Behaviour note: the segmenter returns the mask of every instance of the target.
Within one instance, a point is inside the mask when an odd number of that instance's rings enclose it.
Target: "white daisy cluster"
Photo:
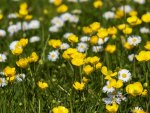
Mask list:
[[[118,79],[122,80],[124,82],[129,82],[127,81],[131,80],[131,74],[129,70],[125,69],[121,69],[118,73]]]
[[[0,29],[0,38],[3,37],[7,36],[6,35],[6,31],[2,29]]]
[[[52,26],[49,28],[49,32],[58,32],[60,28],[64,26],[65,22],[68,22],[66,21],[73,23],[78,23],[79,19],[79,17],[78,16],[67,12],[68,13],[65,13],[59,16],[54,17],[51,21]]]
[[[13,35],[21,30],[25,31],[26,30],[38,29],[40,26],[40,22],[37,20],[30,20],[32,21],[28,22],[25,21],[21,23],[22,22],[17,22],[16,24],[12,24],[8,26],[7,31],[9,32],[9,36],[13,36]]]
[[[48,56],[48,60],[54,62],[59,58],[59,54],[58,50],[54,50],[50,52],[49,52]]]

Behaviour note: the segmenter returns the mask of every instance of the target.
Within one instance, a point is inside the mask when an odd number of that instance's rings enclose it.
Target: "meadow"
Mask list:
[[[150,0],[0,0],[0,113],[150,113],[150,30]]]

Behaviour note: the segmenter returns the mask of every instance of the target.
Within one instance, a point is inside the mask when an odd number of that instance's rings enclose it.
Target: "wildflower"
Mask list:
[[[133,95],[131,96],[136,96],[141,95],[143,91],[143,87],[141,83],[139,82],[135,82],[132,84],[130,84],[126,86],[126,91],[127,93]]]
[[[48,44],[54,48],[59,48],[62,43],[61,40],[58,40],[52,39],[47,43],[50,43]]]
[[[108,33],[108,34],[113,35],[117,34],[117,29],[113,26],[114,27],[110,27],[107,29]]]
[[[52,110],[53,113],[69,113],[69,110],[63,106],[57,106],[59,107],[54,107]]]
[[[140,52],[136,57],[137,60],[140,61],[146,61],[150,60],[150,51],[140,51]]]
[[[93,44],[97,44],[98,41],[98,37],[96,36],[92,36],[90,39],[90,43]]]
[[[37,84],[39,87],[40,88],[44,90],[45,89],[49,86],[48,85],[46,82],[41,82],[40,80]]]
[[[86,60],[86,63],[91,63],[93,65],[97,64],[99,62],[100,58],[96,56],[92,57],[88,57]]]
[[[37,20],[33,20],[29,22],[31,23],[28,24],[28,29],[38,29],[40,26],[40,22]]]
[[[103,90],[104,93],[111,93],[115,91],[115,88],[114,88],[108,84],[104,86],[102,90]]]
[[[77,50],[80,52],[85,52],[88,48],[87,44],[82,42],[80,42],[79,44],[78,42]]]
[[[92,33],[92,29],[89,27],[83,27],[83,29],[82,29],[85,34],[91,34]]]
[[[23,38],[19,40],[19,43],[18,41],[16,46],[25,47],[28,43],[28,39]]]
[[[90,39],[90,37],[86,36],[82,36],[80,39],[81,42],[88,42]]]
[[[111,78],[112,77],[117,75],[117,72],[114,72],[114,73],[110,70],[108,70],[106,66],[103,66],[101,69],[102,74],[105,75],[105,79],[106,79],[110,80]]]
[[[30,56],[28,58],[29,63],[33,62],[37,62],[39,58],[39,57],[36,52],[32,52]]]
[[[96,65],[96,69],[100,69],[102,67],[102,63],[98,62]]]
[[[23,48],[21,47],[16,47],[13,51],[12,49],[12,53],[15,55],[19,55],[22,54],[23,50]]]
[[[144,34],[150,33],[150,32],[149,28],[145,27],[141,27],[143,28],[140,28],[140,32]]]
[[[98,37],[103,39],[108,36],[108,31],[106,29],[102,28],[100,30],[99,28],[97,35]]]
[[[135,0],[133,1],[139,4],[145,4],[145,0]]]
[[[65,50],[69,48],[71,46],[67,43],[62,43],[60,46],[61,51],[62,50]]]
[[[5,62],[7,58],[5,54],[0,54],[0,62]]]
[[[121,10],[126,13],[129,13],[132,9],[130,5],[126,5],[119,7],[119,10]]]
[[[132,28],[130,27],[126,27],[123,29],[123,33],[126,34],[131,34],[132,32]]]
[[[125,42],[124,45],[125,48],[129,50],[133,48],[134,47],[127,42]]]
[[[136,55],[135,54],[132,54],[128,55],[128,58],[131,63],[134,59]]]
[[[83,89],[85,85],[83,82],[79,83],[80,82],[75,82],[73,85],[73,87],[77,90],[81,90],[79,91],[83,90]]]
[[[92,49],[92,51],[96,53],[99,52],[103,51],[103,46],[93,46]]]
[[[6,79],[4,78],[0,78],[0,87],[3,87],[7,85]]]
[[[90,24],[90,26],[92,30],[93,31],[97,31],[100,27],[100,23],[98,22],[92,22],[94,23]]]
[[[147,113],[140,107],[136,107],[131,111],[134,113]]]
[[[122,80],[124,82],[128,82],[131,78],[131,72],[130,74],[129,70],[125,69],[121,69],[118,73],[118,79]]]
[[[108,112],[109,113],[117,113],[119,107],[118,104],[114,103],[111,105],[106,105],[106,109]]]
[[[59,58],[59,53],[56,49],[56,51],[53,51],[49,52],[48,59],[49,60],[54,62],[55,61]]]
[[[3,18],[3,14],[0,13],[0,20],[4,19]]]
[[[150,41],[147,41],[145,46],[144,47],[145,49],[150,50]]]
[[[127,40],[127,41],[130,45],[135,46],[139,44],[139,42],[140,44],[142,40],[140,36],[129,36]]]
[[[138,15],[137,11],[133,10],[132,9],[129,13],[129,14],[131,17],[136,16]]]
[[[6,67],[5,67],[3,71],[6,77],[10,77],[15,76],[16,72],[16,70],[13,66],[12,68],[8,66]]]
[[[118,18],[116,19],[121,18],[125,15],[123,10],[118,9],[115,13],[115,18]]]
[[[38,36],[32,36],[29,40],[30,43],[32,43],[40,41],[40,37]]]
[[[143,15],[142,16],[142,21],[146,23],[149,23],[150,21],[150,13],[148,13]]]
[[[59,28],[63,26],[64,26],[64,20],[61,19],[63,18],[58,17],[54,17],[51,21],[52,24],[55,24],[53,25]]]
[[[114,12],[110,11],[108,11],[103,14],[103,18],[107,19],[106,20],[114,18],[115,16]]]
[[[22,58],[17,61],[16,62],[17,66],[21,68],[26,68],[28,65],[28,59],[26,58]]]
[[[116,45],[112,45],[108,44],[105,49],[105,51],[109,52],[110,53],[114,53],[116,50]]]
[[[68,37],[68,41],[72,43],[77,43],[78,41],[78,37],[75,35],[73,34]]]
[[[6,31],[1,29],[0,30],[0,37],[5,37],[6,35]]]
[[[69,36],[73,35],[73,33],[70,33],[68,32],[66,33],[62,36],[66,39],[68,39]]]
[[[73,48],[69,48],[63,52],[62,57],[65,59],[71,59],[71,55],[77,53],[77,49]]]
[[[64,4],[60,5],[57,9],[58,14],[59,13],[63,13],[67,11],[68,10],[68,6]]]
[[[128,23],[132,25],[138,25],[142,23],[142,21],[136,16],[131,16],[133,17],[128,17],[127,20]]]
[[[17,74],[16,76],[16,80],[20,82],[23,81],[23,78],[24,80],[26,75],[23,73],[20,74]]]
[[[82,80],[85,84],[86,83],[88,82],[88,79],[85,77],[83,77]]]
[[[80,66],[84,64],[84,59],[80,58],[73,58],[71,61],[72,64],[76,66]]]
[[[94,69],[94,68],[89,65],[87,65],[83,67],[83,70],[86,75],[88,75],[92,73]]]
[[[94,1],[93,6],[96,8],[101,8],[103,4],[104,3],[100,0],[96,0],[98,1]]]
[[[114,79],[110,79],[109,81],[109,85],[112,87],[116,88],[120,88],[124,85],[123,84],[122,80],[117,80],[117,81]]]
[[[55,25],[54,25],[49,28],[49,32],[58,32],[59,31],[59,27]]]

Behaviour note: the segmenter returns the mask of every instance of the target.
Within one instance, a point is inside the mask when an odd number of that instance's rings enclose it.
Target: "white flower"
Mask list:
[[[110,19],[114,18],[115,14],[115,13],[111,11],[108,11],[104,13],[103,16],[104,18],[108,20],[109,19]]]
[[[19,29],[17,25],[11,25],[8,27],[8,31],[10,36],[15,35],[13,34],[19,31]]]
[[[114,88],[109,86],[110,85],[105,85],[102,90],[103,90],[104,93],[111,93],[115,91],[115,89]]]
[[[27,22],[23,22],[22,25],[22,30],[24,31],[29,29],[28,24]]]
[[[86,42],[90,40],[90,37],[86,36],[82,36],[80,39],[81,42]]]
[[[143,27],[141,29],[140,27],[140,32],[144,34],[149,33],[150,33],[150,32],[149,28]]]
[[[23,78],[24,80],[26,75],[23,73],[21,74],[17,74],[16,76],[16,80],[20,82],[23,81]]]
[[[6,78],[0,78],[0,87],[3,87],[7,85],[7,83],[5,79]]]
[[[40,26],[40,22],[37,20],[33,20],[29,22],[31,23],[28,24],[28,28],[31,29],[38,29]]]
[[[135,54],[132,54],[128,55],[128,58],[131,63],[134,59],[136,55]]]
[[[95,51],[95,53],[103,51],[103,46],[93,46],[92,49],[94,53]]]
[[[14,50],[16,45],[18,42],[19,41],[13,41],[9,46],[10,50]]]
[[[74,33],[66,33],[62,36],[66,39],[68,39],[69,36],[73,34]]]
[[[65,13],[61,15],[60,18],[64,21],[68,21],[71,17],[72,15],[69,13]]]
[[[65,50],[69,48],[70,47],[68,43],[62,43],[60,46],[61,51],[62,50]]]
[[[123,69],[119,71],[118,74],[118,79],[122,80],[124,82],[128,82],[131,78],[131,72],[130,74],[129,70],[125,69]]]
[[[77,15],[73,15],[69,18],[69,22],[76,23],[79,21],[79,17]]]
[[[144,4],[145,2],[145,0],[135,0],[133,1],[140,4]]]
[[[0,30],[0,37],[5,37],[6,35],[6,31],[1,29]]]
[[[122,6],[118,9],[121,10],[126,13],[128,13],[132,10],[131,6],[128,5]]]
[[[49,32],[58,32],[59,31],[59,27],[55,25],[54,25],[49,28]]]
[[[72,13],[77,14],[81,14],[83,12],[79,9],[76,9],[72,11]]]
[[[5,54],[0,54],[0,62],[5,62],[7,58]]]
[[[135,46],[139,44],[140,42],[141,44],[141,40],[142,40],[140,36],[129,36],[127,40],[127,42],[131,45]]]
[[[32,43],[40,41],[40,37],[38,36],[32,36],[29,40],[30,43]]]
[[[8,15],[9,20],[10,19],[17,18],[17,15],[14,13],[12,13]]]
[[[48,59],[49,60],[54,62],[55,61],[59,58],[59,52],[57,50],[49,52]]]
[[[64,22],[62,18],[56,17],[54,17],[51,21],[52,24],[58,27],[60,27],[64,26]]]
[[[103,100],[105,103],[106,104],[112,104],[112,98],[103,98]]]
[[[104,40],[101,38],[99,38],[98,41],[98,45],[100,45],[104,44]]]
[[[80,52],[84,52],[88,49],[88,45],[86,43],[80,42],[82,43],[78,43],[77,50]]]

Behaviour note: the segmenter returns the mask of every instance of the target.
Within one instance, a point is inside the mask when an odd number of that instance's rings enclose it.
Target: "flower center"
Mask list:
[[[127,75],[126,74],[122,74],[122,77],[125,78],[126,78]]]

